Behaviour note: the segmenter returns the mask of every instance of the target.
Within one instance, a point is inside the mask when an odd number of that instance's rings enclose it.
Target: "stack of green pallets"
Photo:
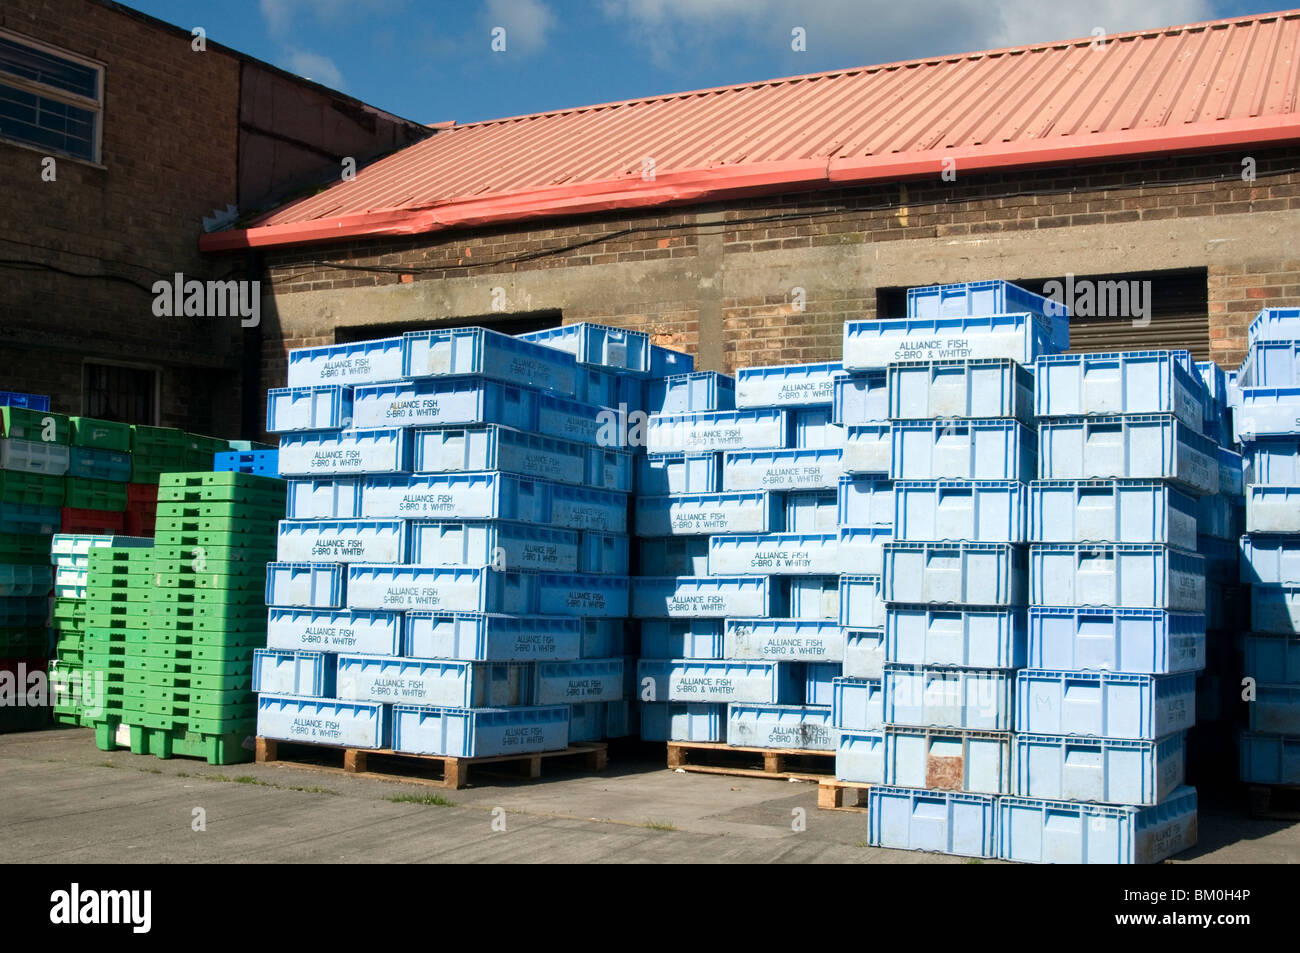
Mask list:
[[[255,698],[251,689],[253,651],[266,642],[265,564],[274,559],[277,523],[285,508],[285,484],[277,479],[230,472],[168,473],[161,477],[151,583],[152,588],[144,632],[132,632],[129,645],[138,649],[139,665],[127,682],[129,736],[132,750],[164,757],[182,755],[206,758],[211,763],[233,763],[250,759],[253,753],[243,742],[255,734]]]
[[[88,562],[83,661],[83,694],[84,716],[95,728],[97,744],[106,750],[112,748],[121,725],[130,724],[134,700],[128,693],[127,674],[139,669],[140,637],[145,634],[148,608],[154,592],[151,583],[153,552],[150,547],[132,548],[114,546],[90,549]]]

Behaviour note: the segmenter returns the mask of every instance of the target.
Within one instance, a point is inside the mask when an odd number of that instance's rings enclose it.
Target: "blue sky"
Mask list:
[[[130,6],[187,29],[201,25],[212,40],[340,90],[380,108],[419,122],[471,121],[897,60],[1090,35],[1097,28],[1113,33],[1280,9],[1246,0],[1002,0],[797,0],[356,0],[126,0]],[[504,27],[505,50],[493,51],[493,30]],[[805,50],[793,50],[796,27],[803,31]]]

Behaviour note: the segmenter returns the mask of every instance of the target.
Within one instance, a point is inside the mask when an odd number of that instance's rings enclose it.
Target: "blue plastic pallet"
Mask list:
[[[1243,673],[1259,682],[1286,685],[1300,685],[1300,636],[1284,636],[1249,633],[1241,637],[1243,656]]]
[[[1140,808],[1018,797],[998,798],[998,856],[1004,860],[1029,863],[1097,864],[1156,864],[1197,844],[1197,794],[1194,788],[1181,787],[1158,805]]]
[[[821,707],[743,703],[732,703],[728,706],[727,723],[727,745],[738,747],[833,751],[837,744],[837,732],[830,726],[830,708]]]
[[[690,618],[686,619],[646,619],[641,622],[641,655],[647,658],[662,659],[712,659],[735,658],[763,658],[763,656],[735,655],[724,649],[723,620],[714,618]]]
[[[463,473],[419,474],[413,476],[373,477],[361,480],[360,515],[370,519],[400,518],[413,519],[491,519],[524,520],[544,525],[550,522],[551,499],[557,485],[544,480],[524,478],[498,471],[474,471]]]
[[[1204,384],[1192,370],[1190,355],[1185,351],[1155,351],[1064,354],[1040,357],[1035,365],[1035,404],[1037,417],[1065,417],[1170,414],[1199,433],[1204,419]]]
[[[402,377],[419,378],[434,376],[473,375],[514,385],[521,385],[570,397],[577,397],[577,365],[572,355],[540,344],[479,327],[456,328],[406,332],[402,338]]]
[[[258,649],[254,651],[252,685],[253,692],[281,695],[334,698],[336,656],[320,651],[296,650]]]
[[[398,380],[403,378],[401,337],[289,350],[286,385],[290,387],[314,386],[331,384],[354,385]]]
[[[1034,424],[1034,377],[1031,369],[1010,359],[985,359],[979,360],[913,361],[891,364],[888,373],[888,419],[895,420],[974,418],[1000,418],[1017,419],[1026,424]]]
[[[576,659],[582,654],[583,620],[575,617],[561,617],[416,610],[404,613],[404,630],[400,654],[414,658],[517,662]]]
[[[536,398],[536,423],[534,429],[541,434],[602,449],[630,450],[639,446],[636,420],[631,417],[631,412],[625,413],[562,397],[552,393],[540,392]]]
[[[722,455],[721,489],[728,491],[747,490],[835,490],[843,473],[843,450],[836,448],[806,448],[800,449],[729,451]]]
[[[891,363],[909,361],[1008,359],[1028,365],[1041,355],[1052,354],[1058,350],[1041,320],[1027,313],[1005,313],[976,317],[882,319],[846,322],[844,326],[843,367],[853,373],[886,368]]]
[[[1078,672],[1036,669],[1023,669],[1017,673],[1016,696],[1017,706],[1016,731],[1043,734],[1086,735],[1109,738],[1154,740],[1192,727],[1195,721],[1195,675],[1191,673],[1160,676],[1112,672]]]
[[[1285,635],[1300,634],[1300,587],[1266,586],[1251,586],[1251,627],[1258,632]]]
[[[996,855],[996,800],[994,796],[879,786],[871,787],[868,797],[868,843],[874,847],[935,852],[981,858],[990,858]]]
[[[361,517],[362,485],[360,478],[291,479],[286,482],[286,518],[291,519],[340,519],[357,518]]]
[[[889,375],[884,370],[835,377],[833,384],[832,421],[837,424],[847,426],[888,423],[890,414]]]
[[[391,473],[409,473],[411,469],[410,431],[398,428],[346,431],[335,434],[286,434],[281,438],[278,463],[280,474],[286,476],[317,477],[333,477]]]
[[[993,279],[909,288],[907,292],[907,317],[919,318],[953,317],[1025,311],[1041,318],[1051,326],[1053,344],[1062,351],[1069,346],[1069,315],[1067,306],[1063,303],[1028,291],[1008,281]]]
[[[1118,478],[1172,480],[1194,495],[1213,494],[1219,492],[1219,469],[1218,446],[1191,427],[1166,414],[1113,417],[1084,417],[1043,420],[1039,428],[1039,478],[1044,479],[1069,479]]]
[[[37,535],[52,535],[58,532],[61,525],[61,512],[59,507],[45,507],[26,504],[10,503],[0,503],[0,534]]]
[[[1038,480],[1029,486],[1030,542],[1086,542],[1160,543],[1194,551],[1198,532],[1198,501],[1162,480]]]
[[[257,698],[257,735],[278,740],[357,748],[377,749],[388,747],[390,732],[389,706],[379,703],[346,701],[263,694]]]
[[[1171,734],[1157,741],[1098,738],[1094,737],[1017,733],[1015,737],[1016,794],[1025,797],[1151,807],[1166,799],[1185,782],[1185,734]]]
[[[910,665],[955,666],[986,669],[1018,668],[1026,664],[1028,633],[1024,609],[998,608],[972,608],[946,609],[930,604],[892,604],[887,607],[883,661]]]
[[[641,703],[640,708],[640,737],[646,741],[671,741],[721,743],[726,739],[727,704],[687,703],[671,703]]]
[[[1082,608],[1033,606],[1028,610],[1029,630],[1029,664],[1034,667],[1086,671],[1113,671],[1160,674],[1198,671],[1204,667],[1206,655],[1206,618],[1203,614],[1170,612],[1156,609],[1128,608]]]
[[[758,616],[771,614],[773,605],[772,581],[766,576],[710,576],[698,577],[670,576],[666,577],[634,577],[632,581],[631,616],[645,619],[682,618],[722,618],[730,616]]]
[[[625,375],[621,376],[616,373],[585,365],[576,365],[576,382],[574,398],[580,402],[610,408],[617,408],[621,405],[630,413],[634,411],[644,411],[644,399],[640,391],[641,381],[633,381]],[[637,384],[635,395],[629,391],[628,384]]]
[[[318,385],[307,387],[269,389],[267,396],[267,432],[274,433],[297,431],[315,431],[344,429],[352,424],[353,388],[337,385]]]
[[[279,477],[279,450],[258,450],[254,451],[237,451],[221,452],[214,454],[213,470],[217,472],[236,472],[273,477]]]
[[[1036,474],[1038,443],[1035,430],[1011,419],[970,419],[972,420],[896,421],[891,424],[891,458],[889,474],[893,480],[959,479],[964,480],[1032,480]]]
[[[749,618],[728,618],[725,623],[724,639],[717,657],[735,659],[757,659],[777,661],[824,662],[840,663],[845,656],[845,629],[834,620],[815,619]],[[642,644],[645,652],[646,633],[643,627]],[[676,653],[673,657],[687,657]]]
[[[405,562],[426,566],[487,566],[514,571],[540,571],[570,573],[579,572],[579,535],[576,531],[559,529],[527,522],[498,520],[458,521],[415,520],[406,522],[408,548],[402,560],[356,559],[361,562]]]
[[[351,564],[348,568],[347,606],[354,609],[381,609],[396,611],[419,609],[461,612],[503,612],[525,614],[536,612],[538,575],[500,572],[482,568],[445,568],[406,566]]]
[[[523,754],[566,749],[569,745],[569,706],[525,707],[469,710],[460,708],[423,707],[399,704],[392,706],[393,749],[407,753],[459,757],[482,757]]]
[[[1300,736],[1300,685],[1282,683],[1271,673],[1255,685],[1256,697],[1248,706],[1248,728],[1252,733],[1294,736]]]
[[[1009,794],[1012,787],[1012,733],[887,725],[884,729],[884,785],[985,794]]]
[[[930,480],[926,481],[897,481],[893,483],[895,539],[902,541],[956,541],[1022,543],[1028,539],[1028,521],[1026,517],[1026,486],[1018,481],[976,481]]]
[[[883,598],[889,603],[998,606],[1011,607],[1025,605],[1027,595],[1028,561],[1025,548],[1003,543],[923,542],[895,541],[884,545]]]
[[[696,494],[651,497],[638,495],[634,503],[634,531],[637,536],[656,537],[680,535],[709,535],[733,533],[763,533],[781,531],[783,522],[782,501],[779,496],[762,491],[739,491],[730,493]]]
[[[1084,544],[1036,544],[1030,548],[1030,581],[1031,603],[1049,606],[1085,606],[1164,609],[1189,612],[1205,612],[1206,598],[1204,560],[1197,555],[1157,544],[1129,544],[1088,543]]]
[[[713,371],[700,371],[649,381],[646,386],[646,411],[651,414],[678,414],[702,411],[724,411],[736,409],[736,382],[732,377]]]
[[[725,490],[723,478],[721,462],[723,458],[722,454],[712,451],[691,453],[642,454],[637,457],[637,492],[642,495],[651,496],[714,493]]]
[[[745,409],[772,407],[804,408],[824,405],[829,406],[833,403],[836,381],[846,376],[841,363],[795,364],[741,368],[736,371],[735,407]]]
[[[360,385],[353,390],[353,426],[361,430],[394,427],[402,428],[486,424],[498,424],[547,433],[539,424],[539,406],[544,395],[536,390],[476,377],[450,377]],[[596,426],[594,410],[589,419],[592,427]],[[550,433],[577,440],[576,436]]]
[[[375,655],[397,655],[402,653],[402,615],[395,612],[356,610],[325,610],[306,608],[278,607],[268,609],[267,648],[294,651],[354,652]]]
[[[841,589],[840,585],[843,577],[835,575],[813,576],[776,577],[773,581],[775,587],[774,600],[776,610],[771,614],[805,620],[836,620],[842,618]],[[859,577],[865,581],[860,584],[861,591],[855,605],[858,611],[863,611],[872,604],[868,591],[873,577]]]

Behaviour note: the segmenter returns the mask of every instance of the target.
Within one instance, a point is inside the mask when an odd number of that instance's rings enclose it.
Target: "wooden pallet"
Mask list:
[[[305,767],[385,780],[431,784],[453,789],[462,789],[468,784],[471,769],[497,765],[513,765],[523,777],[533,779],[541,776],[543,761],[557,758],[582,759],[588,771],[603,771],[607,765],[607,745],[602,742],[576,742],[563,750],[524,754],[481,757],[462,757],[414,754],[387,749],[364,749],[295,742],[284,742],[259,736],[256,740],[256,763],[283,762]],[[342,766],[298,760],[305,757],[319,758],[325,752],[342,754]],[[437,764],[442,770],[442,778],[429,778],[413,772]],[[383,764],[371,766],[371,758],[381,759]],[[287,756],[281,754],[281,745],[289,747]]]
[[[1292,821],[1300,820],[1300,786],[1290,785],[1256,785],[1248,785],[1250,816],[1262,819]]]
[[[823,779],[819,781],[818,798],[818,808],[863,813],[868,812],[867,795],[871,785],[863,783],[831,779]]]
[[[667,766],[671,769],[679,769],[691,772],[736,776],[820,781],[827,778],[833,772],[835,751],[797,749],[775,749],[729,745],[721,743],[669,741],[667,745]],[[821,761],[816,770],[808,767],[799,768],[791,765],[792,761]],[[761,757],[762,768],[753,767],[756,755]]]

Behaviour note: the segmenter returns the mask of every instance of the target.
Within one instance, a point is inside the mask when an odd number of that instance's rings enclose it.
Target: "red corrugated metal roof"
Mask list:
[[[360,171],[355,178],[261,216],[250,228],[204,235],[200,247],[212,251],[336,240],[367,235],[409,235],[446,228],[623,208],[639,208],[936,174],[949,157],[965,172],[1300,140],[1300,9],[1287,12],[1111,36],[1100,49],[1089,38],[854,69],[453,126]],[[643,159],[654,159],[654,177],[643,176]]]

